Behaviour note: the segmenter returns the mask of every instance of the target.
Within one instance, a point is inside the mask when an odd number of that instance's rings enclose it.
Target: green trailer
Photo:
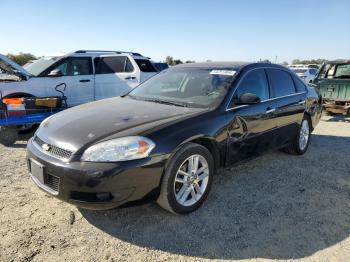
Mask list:
[[[345,62],[333,61],[329,61],[331,62],[326,62],[322,65],[313,81],[313,84],[317,85],[323,98],[323,105],[326,111],[331,113],[335,113],[350,114],[350,61]]]

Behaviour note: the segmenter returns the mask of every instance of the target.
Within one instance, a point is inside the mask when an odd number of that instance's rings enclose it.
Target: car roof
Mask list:
[[[234,61],[230,62],[207,62],[193,63],[189,63],[177,65],[173,68],[196,68],[217,69],[232,69],[239,70],[247,66],[258,67],[272,67],[282,69],[289,69],[284,66],[283,66],[276,64],[260,62],[245,62]]]
[[[90,56],[95,57],[113,55],[128,55],[134,58],[135,59],[139,59],[150,60],[150,58],[148,57],[146,57],[139,53],[126,51],[113,51],[95,50],[78,50],[78,51],[66,53],[65,54],[57,55],[58,56],[76,57],[85,56]]]
[[[198,63],[188,63],[176,65],[176,67],[197,68],[240,68],[249,64],[252,64],[249,62],[200,62]]]
[[[334,61],[325,61],[325,64],[350,64],[350,60],[344,60],[342,61],[336,60]]]

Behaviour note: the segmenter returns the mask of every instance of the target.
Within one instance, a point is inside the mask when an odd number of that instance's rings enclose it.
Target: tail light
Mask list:
[[[6,98],[2,99],[3,103],[7,104],[8,105],[18,105],[23,104],[23,98]]]
[[[25,107],[23,98],[5,98],[1,101],[6,105],[7,109],[7,115],[8,117],[15,116],[21,116],[26,115]]]

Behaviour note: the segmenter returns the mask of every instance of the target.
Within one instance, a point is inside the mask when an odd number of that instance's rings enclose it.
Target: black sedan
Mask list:
[[[161,72],[139,86],[123,97],[107,99],[72,108],[48,118],[44,121],[28,144],[28,166],[32,180],[43,190],[65,201],[84,208],[99,209],[109,209],[131,202],[147,199],[156,199],[160,206],[173,213],[186,213],[196,210],[207,198],[215,174],[218,169],[227,167],[245,158],[254,156],[271,149],[283,149],[289,153],[301,155],[305,153],[310,141],[310,134],[319,121],[322,109],[320,95],[311,87],[307,86],[292,72],[287,68],[273,64],[255,63],[196,63],[177,66]]]

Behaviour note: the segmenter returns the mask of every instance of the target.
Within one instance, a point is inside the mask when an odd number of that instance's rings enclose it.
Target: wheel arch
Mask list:
[[[314,130],[312,118],[311,114],[309,112],[305,111],[304,114],[305,117],[306,115],[309,119],[309,122],[311,126],[310,127],[312,132]]]
[[[33,95],[28,93],[22,92],[19,92],[15,93],[9,94],[3,97],[4,98],[14,98],[29,97],[36,97]]]
[[[216,170],[222,166],[223,166],[221,162],[222,160],[222,158],[220,154],[220,150],[218,145],[216,141],[212,138],[206,137],[200,137],[189,141],[187,142],[195,143],[203,146],[208,149],[208,150],[211,154],[214,160],[215,167],[215,171]]]
[[[215,170],[223,166],[223,162],[224,158],[221,154],[220,148],[217,141],[213,137],[207,136],[201,135],[203,136],[197,136],[191,137],[185,140],[177,146],[175,150],[173,151],[172,155],[176,153],[182,146],[188,143],[193,143],[201,145],[207,149],[211,154],[213,158],[215,166]]]

